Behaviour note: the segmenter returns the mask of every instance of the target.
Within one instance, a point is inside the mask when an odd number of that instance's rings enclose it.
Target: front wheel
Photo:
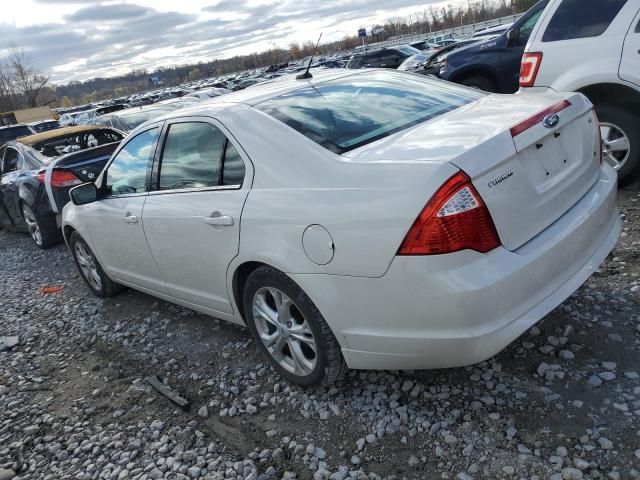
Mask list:
[[[638,127],[639,119],[627,110],[621,107],[614,105],[601,104],[594,107],[600,123],[603,152],[603,160],[608,163],[617,171],[620,185],[627,185],[636,179],[640,165],[640,127]]]
[[[257,269],[248,277],[244,290],[243,301],[246,322],[263,353],[278,372],[289,381],[304,387],[333,384],[345,373],[346,367],[338,342],[318,309],[300,287],[283,273],[270,267],[265,266]]]
[[[82,277],[86,284],[96,296],[107,298],[112,296],[123,290],[123,286],[114,282],[106,275],[98,261],[88,245],[78,232],[73,232],[70,237],[69,242],[69,246],[75,263]]]

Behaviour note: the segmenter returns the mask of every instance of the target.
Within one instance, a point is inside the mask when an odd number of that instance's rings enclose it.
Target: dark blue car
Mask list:
[[[521,61],[525,47],[535,25],[549,0],[543,0],[534,6],[509,29],[498,37],[457,50],[447,56],[437,74],[442,79],[481,89],[489,92],[508,93],[515,93],[519,87],[519,76]]]

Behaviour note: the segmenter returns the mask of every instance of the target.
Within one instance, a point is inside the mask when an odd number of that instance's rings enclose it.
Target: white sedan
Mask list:
[[[422,76],[387,70],[317,72],[312,79],[283,79],[174,112],[137,128],[119,147],[96,182],[76,187],[63,213],[63,233],[81,274],[93,293],[106,298],[126,286],[237,324],[246,324],[276,371],[301,386],[335,382],[346,369],[413,369],[455,367],[475,363],[493,356],[564,301],[595,271],[615,245],[621,227],[616,208],[616,173],[602,162],[598,124],[592,106],[582,94],[492,95]]]

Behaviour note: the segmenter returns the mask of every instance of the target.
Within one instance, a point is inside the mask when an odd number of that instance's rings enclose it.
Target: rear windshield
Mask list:
[[[15,127],[4,128],[0,129],[0,144],[3,144],[8,141],[16,139],[20,137],[31,135],[32,131],[26,126],[17,126]]]
[[[482,92],[430,79],[424,76],[389,71],[385,72],[368,72],[362,75],[355,75],[305,88],[259,103],[256,107],[286,124],[327,149],[339,154],[349,151],[411,127],[458,108],[484,96]]]

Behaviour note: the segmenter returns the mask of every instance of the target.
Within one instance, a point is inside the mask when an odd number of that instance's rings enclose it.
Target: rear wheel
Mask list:
[[[497,92],[497,87],[495,83],[489,78],[483,75],[474,75],[467,78],[460,82],[463,85],[474,88],[482,90],[488,92]]]
[[[603,144],[603,160],[611,165],[618,173],[620,185],[626,185],[636,179],[640,165],[640,128],[638,124],[638,118],[623,108],[613,105],[602,104],[594,106],[598,116]]]
[[[55,219],[38,217],[28,205],[22,203],[22,213],[28,232],[34,241],[40,248],[45,249],[61,242],[63,237],[55,224]]]
[[[338,342],[318,309],[300,287],[283,273],[266,266],[257,269],[248,278],[244,289],[243,302],[246,322],[260,348],[277,371],[290,382],[306,387],[311,386],[332,384],[344,374],[346,367]]]
[[[94,294],[100,297],[105,298],[110,297],[124,290],[123,286],[114,282],[107,276],[90,248],[84,240],[77,232],[73,232],[70,237],[69,244],[74,261],[84,281]]]

